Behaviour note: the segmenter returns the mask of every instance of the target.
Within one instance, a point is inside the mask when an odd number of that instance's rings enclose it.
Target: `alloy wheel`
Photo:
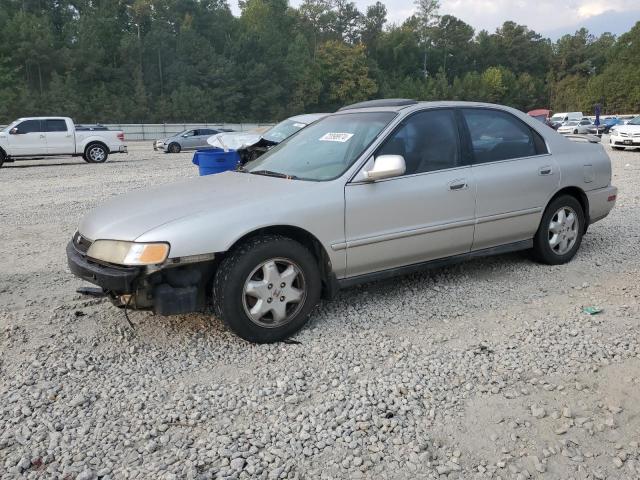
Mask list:
[[[266,261],[257,266],[250,274],[245,282],[242,295],[244,309],[250,320],[258,326],[266,328],[276,328],[288,323],[294,318],[304,305],[307,293],[305,278],[301,268],[291,260],[284,258],[274,258]]]
[[[566,206],[558,209],[552,217],[548,227],[548,240],[552,251],[558,255],[564,255],[572,249],[576,242],[578,237],[579,225],[578,217],[576,213],[571,207]]]

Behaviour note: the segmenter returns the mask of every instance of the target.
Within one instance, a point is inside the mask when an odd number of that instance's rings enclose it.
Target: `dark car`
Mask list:
[[[609,133],[611,128],[615,126],[624,124],[623,120],[622,120],[617,117],[611,117],[605,119],[600,125],[591,127],[587,130],[591,134],[600,135]]]

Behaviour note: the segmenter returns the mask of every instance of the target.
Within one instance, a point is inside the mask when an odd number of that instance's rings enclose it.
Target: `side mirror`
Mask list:
[[[19,133],[19,132],[17,127],[15,127],[13,128],[8,132],[12,135],[15,135]]]
[[[403,156],[399,155],[381,155],[375,159],[373,167],[371,170],[362,172],[366,181],[373,181],[396,177],[404,174],[406,170],[406,165]]]

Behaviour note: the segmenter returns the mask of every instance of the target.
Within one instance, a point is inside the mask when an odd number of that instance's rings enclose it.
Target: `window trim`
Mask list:
[[[482,106],[466,106],[462,107],[457,107],[460,113],[460,121],[465,132],[465,136],[464,140],[467,144],[467,148],[470,155],[471,166],[489,165],[526,159],[543,157],[552,155],[549,145],[545,136],[532,126],[515,115],[508,111],[501,109]],[[463,110],[483,110],[502,113],[508,115],[528,128],[541,137],[546,148],[547,152],[538,154],[499,160],[495,160],[488,162],[476,162],[469,128],[465,118]]]

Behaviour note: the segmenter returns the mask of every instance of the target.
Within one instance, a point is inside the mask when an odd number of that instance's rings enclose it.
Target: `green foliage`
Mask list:
[[[536,108],[591,111],[596,103],[602,104],[606,113],[639,111],[640,107],[640,23],[619,38],[607,33],[595,38],[584,28],[553,43],[524,26],[508,21],[494,32],[476,31],[454,15],[440,15],[438,0],[417,0],[416,14],[399,25],[387,25],[387,8],[379,0],[360,12],[352,0],[305,0],[295,9],[285,0],[241,0],[241,15],[234,18],[225,0],[57,0],[53,2],[6,0],[0,6],[0,124],[24,115],[43,114],[69,115],[81,122],[274,121],[302,112],[330,111],[348,103],[378,97],[406,97],[426,100],[455,99],[503,103],[525,110]]]

